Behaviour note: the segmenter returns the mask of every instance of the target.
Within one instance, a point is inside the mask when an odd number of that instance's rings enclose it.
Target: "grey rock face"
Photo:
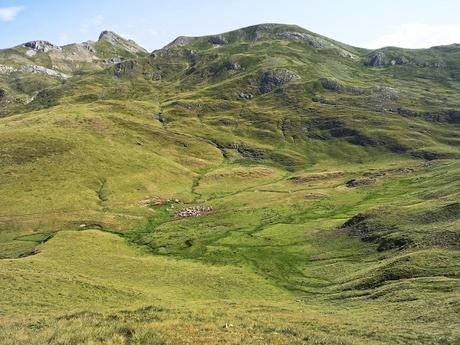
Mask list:
[[[19,69],[20,72],[27,73],[41,74],[64,79],[69,78],[69,76],[63,73],[50,69],[46,68],[42,66],[32,65],[28,65],[30,66],[24,66]]]
[[[31,57],[35,56],[37,53],[38,52],[32,49],[28,49],[25,54],[27,55],[25,56]]]
[[[376,67],[382,67],[386,65],[387,63],[385,54],[382,52],[376,52],[376,53],[370,56],[369,59],[367,63],[369,66]]]
[[[250,35],[250,40],[255,42],[256,41],[260,40],[264,37],[263,36],[256,32],[254,32],[254,33]]]
[[[47,41],[42,40],[38,40],[36,41],[31,41],[24,44],[24,47],[30,48],[34,51],[39,52],[45,52],[45,53],[52,50],[61,50],[62,48],[51,43]]]
[[[130,60],[129,61],[125,61],[115,64],[114,74],[118,77],[128,74],[131,70],[133,70],[135,65],[134,61]]]
[[[118,57],[112,57],[112,58],[104,60],[104,63],[108,65],[111,65],[121,63],[123,61],[122,58]]]
[[[17,71],[17,69],[10,66],[0,65],[0,74],[8,74],[13,73]]]
[[[228,44],[228,41],[224,38],[221,36],[212,36],[209,38],[209,42],[214,45],[224,45]]]
[[[300,76],[299,76],[293,72],[286,69],[280,70],[273,70],[265,72],[261,75],[260,80],[260,93],[267,93],[271,91],[276,87],[292,81],[300,79]]]
[[[282,32],[278,33],[278,36],[282,37],[289,40],[300,41],[302,41],[317,49],[324,48],[327,46],[327,42],[319,37],[315,37],[306,33],[294,32],[288,31],[284,31],[286,32]]]
[[[88,42],[84,42],[80,44],[80,46],[87,50],[91,53],[96,54],[96,49]]]
[[[61,72],[46,68],[42,66],[34,65],[30,65],[22,66],[18,68],[15,68],[10,66],[0,65],[0,74],[23,73],[27,73],[47,75],[53,77],[55,77],[65,79],[69,78],[69,76]]]
[[[192,39],[191,37],[181,36],[178,37],[166,46],[183,46],[189,43]]]
[[[396,66],[397,65],[401,65],[408,64],[410,62],[406,57],[402,56],[398,57],[395,61]]]
[[[366,64],[367,66],[376,67],[387,67],[394,66],[409,65],[419,67],[440,68],[443,64],[439,62],[429,62],[418,60],[415,58],[411,60],[404,56],[403,55],[394,57],[388,56],[382,51],[377,51],[369,55]]]

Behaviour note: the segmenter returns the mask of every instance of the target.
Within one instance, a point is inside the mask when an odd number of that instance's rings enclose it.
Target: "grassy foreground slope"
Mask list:
[[[99,60],[83,69],[64,59],[60,71],[71,74],[65,80],[22,73],[0,77],[0,88],[5,90],[0,121],[0,342],[7,344],[78,344],[82,343],[159,344],[267,343],[272,344],[454,344],[460,342],[460,214],[459,45],[415,51],[393,48],[370,51],[345,45],[294,26],[263,24],[219,35],[197,38],[182,37],[150,55],[126,53],[106,40],[95,45],[105,59],[122,57],[121,62],[104,65]],[[202,206],[211,210],[196,217],[179,217],[178,211]]]

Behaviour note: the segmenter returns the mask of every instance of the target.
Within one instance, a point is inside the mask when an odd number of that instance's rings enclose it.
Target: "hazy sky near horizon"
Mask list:
[[[100,32],[105,29],[114,31],[121,35],[134,40],[149,50],[160,48],[180,35],[197,36],[224,32],[251,25],[268,22],[294,24],[345,43],[366,48],[377,48],[390,45],[411,48],[419,48],[445,44],[460,43],[460,0],[388,0],[384,2],[372,2],[368,0],[277,0],[189,0],[169,0],[165,1],[145,0],[81,0],[77,1],[39,0],[0,0],[0,48],[7,48],[30,40],[43,39],[59,45],[97,39]]]

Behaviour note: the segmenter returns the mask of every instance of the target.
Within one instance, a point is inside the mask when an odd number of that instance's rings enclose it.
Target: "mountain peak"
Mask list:
[[[44,40],[36,40],[34,41],[30,41],[23,44],[23,46],[37,52],[47,52],[51,50],[59,50],[62,48]]]
[[[112,31],[104,30],[99,36],[98,41],[105,41],[113,45],[128,51],[132,53],[146,53],[147,51],[136,43],[136,42],[130,39],[126,39]]]
[[[106,30],[105,30],[100,33],[98,40],[105,40],[109,41],[119,39],[124,39],[119,35],[112,31]]]

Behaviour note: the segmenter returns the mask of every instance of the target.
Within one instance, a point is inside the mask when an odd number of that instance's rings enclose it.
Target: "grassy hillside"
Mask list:
[[[0,187],[0,343],[5,344],[144,344],[219,344],[454,344],[460,342],[460,276],[460,145],[459,49],[457,45],[419,50],[388,48],[372,51],[349,46],[294,26],[264,24],[218,35],[194,38],[182,37],[150,55],[130,51],[138,46],[115,35],[93,44],[99,59],[83,65],[62,57],[61,72],[70,74],[67,78],[24,72],[0,74]],[[33,63],[45,65],[55,52],[35,54]],[[21,48],[0,51],[0,61],[14,50],[20,55]],[[32,63],[17,59],[15,68]]]

